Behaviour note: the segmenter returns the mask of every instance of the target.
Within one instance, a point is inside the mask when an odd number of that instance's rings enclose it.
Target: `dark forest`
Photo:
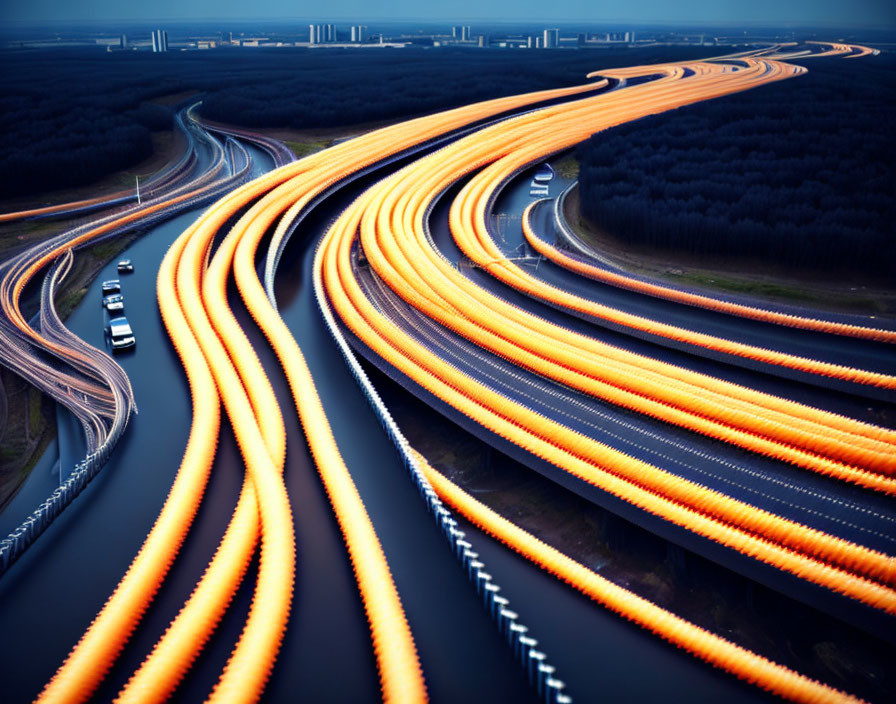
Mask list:
[[[596,68],[692,58],[706,53],[700,48],[657,47],[637,50],[543,52],[534,50],[488,51],[441,49],[288,49],[238,48],[158,54],[143,52],[107,52],[96,49],[25,50],[0,52],[0,191],[6,197],[39,193],[50,189],[86,184],[143,160],[152,153],[151,131],[171,127],[172,111],[151,102],[155,98],[192,90],[205,100],[201,112],[207,118],[246,127],[307,128],[341,126],[409,117],[492,97],[575,84]]]
[[[708,255],[757,258],[796,269],[852,272],[892,277],[896,251],[896,135],[893,122],[896,93],[896,56],[884,55],[854,60],[832,58],[804,60],[809,73],[803,76],[629,123],[592,137],[578,148],[582,212],[594,225],[624,241],[666,250]]]

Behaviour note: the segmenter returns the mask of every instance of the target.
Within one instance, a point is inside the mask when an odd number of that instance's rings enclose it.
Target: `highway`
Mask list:
[[[457,487],[408,444],[358,358],[359,354],[450,419],[554,482],[687,549],[870,633],[869,639],[892,637],[896,605],[896,563],[893,542],[896,431],[874,425],[840,398],[845,392],[879,404],[896,385],[889,330],[742,307],[704,295],[694,298],[607,273],[584,256],[570,257],[528,206],[514,211],[521,229],[497,237],[491,222],[526,200],[508,196],[518,175],[598,131],[650,114],[800,76],[806,69],[777,59],[773,48],[736,58],[597,71],[580,86],[487,101],[380,129],[295,162],[278,143],[220,126],[239,162],[234,173],[165,191],[144,212],[117,214],[30,254],[8,277],[12,313],[28,280],[54,261],[45,280],[40,333],[14,318],[11,330],[39,352],[7,355],[50,390],[74,385],[84,400],[59,399],[84,426],[87,450],[115,433],[143,447],[168,431],[162,476],[147,477],[133,457],[52,526],[53,542],[41,541],[0,582],[0,626],[23,639],[24,651],[0,653],[5,668],[45,647],[22,636],[34,616],[33,593],[49,598],[73,556],[90,549],[109,520],[130,523],[120,497],[154,496],[116,543],[97,587],[78,585],[78,603],[46,605],[48,619],[74,613],[39,665],[15,690],[43,701],[279,700],[303,691],[313,699],[411,701],[506,697],[565,703],[633,693],[654,702],[677,690],[698,701],[757,701],[770,694],[796,701],[858,701],[856,697],[701,627],[577,563]],[[54,313],[52,292],[71,264],[71,247],[154,215],[169,217],[182,204],[193,212],[154,244],[159,319],[172,343],[150,407],[126,433],[114,424],[141,395]],[[811,45],[813,55],[866,56],[861,47]],[[547,258],[534,267],[514,260],[524,241]],[[626,664],[633,661],[663,676],[638,678]],[[213,189],[219,200],[199,214],[195,208]],[[182,366],[189,389],[177,385],[176,363]],[[606,674],[582,653],[598,654]],[[167,393],[178,411],[166,419]]]

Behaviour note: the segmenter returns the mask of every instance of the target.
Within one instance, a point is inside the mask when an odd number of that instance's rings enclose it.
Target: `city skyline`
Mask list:
[[[249,7],[233,0],[196,0],[188,4],[165,0],[148,5],[123,6],[113,0],[83,0],[74,4],[61,0],[37,0],[26,5],[7,7],[2,15],[5,21],[38,22],[59,20],[90,21],[136,21],[214,19],[218,20],[299,19],[325,19],[340,21],[375,21],[469,22],[473,21],[580,22],[678,23],[707,24],[719,23],[748,24],[762,23],[861,26],[896,26],[896,9],[892,3],[879,0],[859,0],[848,5],[834,0],[799,0],[785,4],[764,0],[758,0],[748,6],[704,0],[692,0],[671,5],[660,0],[636,0],[619,9],[593,5],[580,0],[559,0],[547,15],[542,4],[529,0],[512,3],[506,0],[493,0],[488,3],[460,0],[452,3],[450,13],[443,6],[427,8],[407,0],[373,5],[357,0],[338,0],[328,6],[326,14],[307,14],[282,0],[260,0]]]

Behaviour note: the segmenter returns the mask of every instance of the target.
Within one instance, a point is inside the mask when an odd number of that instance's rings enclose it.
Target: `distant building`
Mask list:
[[[545,48],[557,48],[559,45],[559,29],[555,28],[544,29],[542,47]]]
[[[542,37],[536,37],[535,40],[535,48],[542,48],[543,44],[543,42]]]
[[[487,46],[488,42],[487,37],[484,35],[479,35],[478,40],[478,46],[479,48],[483,48]]]
[[[535,38],[531,35],[526,37],[526,47],[529,48],[535,48]]]
[[[152,49],[154,53],[162,53],[168,51],[168,38],[167,31],[163,30],[154,30],[152,33]]]
[[[119,47],[122,51],[123,50],[127,48],[127,38],[125,34],[122,34],[121,36],[120,34]]]
[[[581,33],[577,34],[577,46],[580,48],[584,47],[586,43],[586,36],[584,33]]]
[[[336,32],[335,25],[331,24],[309,24],[309,44],[315,44],[330,43],[335,42],[336,36]],[[353,27],[353,33],[355,28]]]
[[[467,41],[471,40],[471,30],[470,26],[461,26],[461,41]]]
[[[361,25],[351,26],[351,42],[356,43],[362,43],[365,41],[366,27]]]

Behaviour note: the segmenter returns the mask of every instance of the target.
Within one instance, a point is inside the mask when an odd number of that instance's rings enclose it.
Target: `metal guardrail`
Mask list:
[[[558,237],[567,248],[572,249],[582,256],[592,261],[597,261],[616,270],[616,267],[609,261],[583,243],[568,224],[564,215],[565,201],[570,192],[579,185],[576,180],[554,199],[553,206],[553,218]]]
[[[314,292],[318,307],[330,332],[353,376],[361,388],[387,435],[399,451],[403,462],[426,505],[449,544],[454,555],[461,563],[489,615],[524,670],[530,685],[535,688],[540,698],[548,704],[570,704],[573,698],[564,692],[565,683],[555,676],[556,668],[548,663],[547,654],[537,649],[538,641],[529,635],[529,629],[522,624],[518,614],[510,608],[510,599],[500,594],[501,588],[496,583],[463,531],[458,529],[458,523],[431,487],[411,451],[411,447],[391,415],[345,338],[335,319],[323,288],[319,273],[314,271]],[[270,292],[273,288],[273,281],[265,281],[266,287]]]

